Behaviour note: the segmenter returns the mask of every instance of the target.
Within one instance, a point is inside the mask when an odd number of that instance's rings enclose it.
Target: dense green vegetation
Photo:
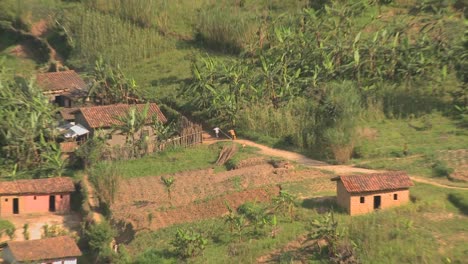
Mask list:
[[[367,168],[404,170],[417,175],[430,176],[440,183],[462,185],[447,180],[455,166],[446,156],[447,151],[467,148],[468,107],[467,86],[468,77],[466,22],[467,2],[462,0],[392,0],[328,0],[324,1],[292,0],[136,0],[132,1],[110,0],[2,0],[0,4],[0,63],[3,68],[0,77],[0,174],[10,179],[61,175],[66,165],[60,157],[53,132],[55,111],[28,80],[37,72],[52,68],[55,60],[90,77],[95,95],[111,102],[157,101],[164,109],[175,109],[209,127],[235,128],[239,135],[276,147],[292,149],[313,157],[333,162],[353,162]],[[256,217],[269,205],[252,205],[241,213],[231,213],[235,232],[221,219],[181,225],[153,232],[141,232],[120,255],[114,256],[106,246],[115,234],[110,225],[91,226],[85,235],[93,255],[103,261],[113,258],[115,262],[130,263],[179,262],[178,252],[184,252],[190,263],[249,263],[310,231],[310,221],[321,219],[320,208],[332,206],[305,200],[294,214],[276,215],[277,234],[271,237],[273,218]],[[447,191],[424,185],[414,187],[414,203],[404,207],[359,217],[350,218],[339,212],[335,214],[341,236],[353,249],[362,263],[374,263],[377,258],[383,263],[422,263],[433,262],[460,263],[464,261],[467,226],[460,218],[466,216],[467,198],[464,192]],[[94,138],[78,152],[95,185],[102,190],[101,199],[108,205],[112,202],[118,179],[115,172],[125,178],[160,175],[187,170],[212,168],[220,145],[170,151],[127,161],[99,163],[103,143]],[[41,46],[48,44],[61,56],[52,58],[51,50],[43,51],[26,37],[43,18],[47,29],[40,38]],[[286,192],[300,196],[316,182],[312,180],[284,184]],[[247,148],[237,153],[227,166],[232,167],[240,160],[255,155],[255,150]],[[314,252],[306,257],[313,263],[321,263],[328,256]],[[279,262],[287,263],[296,257],[293,251],[278,255]],[[196,254],[179,245],[188,245],[186,239],[198,242]],[[135,126],[118,128],[131,139]],[[330,195],[327,191],[312,195]],[[180,241],[174,244],[177,232]]]
[[[447,195],[453,193],[466,198],[466,194],[462,192],[451,192],[425,185],[418,185],[412,189],[415,202],[403,207],[351,218],[344,214],[335,212],[334,217],[338,223],[338,230],[345,241],[349,239],[354,245],[359,260],[363,263],[374,263],[378,259],[380,263],[401,263],[405,262],[418,263],[431,262],[450,263],[462,263],[467,252],[463,245],[463,238],[450,238],[455,234],[468,232],[466,221],[459,221],[461,216],[457,213],[458,209],[448,200]],[[311,222],[324,217],[317,212],[331,204],[310,201],[297,208],[295,221],[291,222],[288,216],[277,215],[279,230],[274,238],[269,235],[269,228],[262,229],[263,235],[254,232],[253,227],[246,229],[241,242],[236,234],[229,231],[229,225],[221,219],[180,225],[152,232],[141,232],[128,247],[129,252],[139,254],[135,259],[135,263],[150,263],[155,260],[165,263],[177,263],[177,256],[174,248],[170,244],[178,229],[190,228],[199,231],[209,240],[203,255],[190,260],[190,263],[217,263],[221,261],[228,263],[254,263],[258,257],[262,256],[298,237],[313,231]],[[306,256],[310,259],[311,263],[321,263],[321,256],[306,250],[290,249],[291,251],[279,252],[277,257],[278,263],[282,259],[286,262]],[[439,249],[440,243],[444,243],[443,249]]]

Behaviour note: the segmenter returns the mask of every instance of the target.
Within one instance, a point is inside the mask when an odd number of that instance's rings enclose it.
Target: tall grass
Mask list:
[[[150,27],[153,23],[155,17],[160,6],[160,1],[146,0],[134,0],[130,1],[126,0],[107,0],[103,1],[97,0],[88,0],[83,2],[87,7],[119,15],[122,19],[127,19],[134,22],[143,27]]]
[[[237,124],[242,135],[253,139],[262,141],[262,138],[257,138],[258,135],[262,135],[262,137],[281,139],[285,144],[293,144],[301,148],[307,148],[315,143],[315,136],[313,128],[315,124],[313,105],[305,99],[298,99],[285,107],[277,109],[270,105],[261,104],[253,105],[244,109],[240,112]]]
[[[201,11],[197,19],[197,24],[196,28],[197,32],[196,38],[204,43],[209,48],[226,52],[237,53],[243,51],[248,44],[252,42],[256,34],[258,27],[258,23],[254,20],[240,13],[239,9],[233,8],[212,7],[201,10]]]
[[[73,58],[82,62],[92,62],[101,56],[112,64],[129,65],[133,65],[137,64],[142,60],[159,54],[170,46],[170,42],[164,39],[156,30],[149,28],[143,29],[131,22],[124,21],[117,17],[86,9],[83,9],[79,12],[75,12],[74,16],[69,17],[65,24],[66,27],[71,34],[75,48],[72,54]]]

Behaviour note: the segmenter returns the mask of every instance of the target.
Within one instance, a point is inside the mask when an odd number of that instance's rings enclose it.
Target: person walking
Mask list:
[[[213,130],[215,131],[215,134],[216,138],[220,138],[219,137],[220,128],[219,127],[215,127]]]
[[[236,140],[237,139],[236,136],[235,131],[232,129],[228,131],[231,136],[232,140]]]

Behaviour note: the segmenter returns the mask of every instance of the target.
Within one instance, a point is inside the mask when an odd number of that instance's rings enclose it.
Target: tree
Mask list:
[[[171,193],[174,187],[175,179],[173,176],[167,178],[163,176],[161,176],[161,182],[164,186],[168,195],[168,198],[171,202]]]
[[[224,218],[226,223],[229,225],[230,231],[231,233],[236,232],[239,238],[239,243],[242,239],[242,235],[244,228],[245,230],[246,224],[245,217],[242,215],[237,214],[230,206],[227,202],[226,200],[225,202],[224,202],[229,212]]]
[[[102,163],[95,164],[90,171],[90,179],[93,184],[96,188],[100,201],[109,207],[113,204],[121,182],[121,177],[118,172],[114,164],[110,163],[100,162]]]
[[[93,253],[99,257],[97,258],[105,259],[111,257],[113,252],[110,247],[112,241],[117,233],[107,221],[102,221],[101,223],[95,224],[90,225],[88,229],[86,230],[85,235],[88,242],[89,246]]]
[[[60,147],[60,145],[54,142],[49,144],[50,147],[48,148],[46,152],[42,153],[41,152],[41,156],[46,162],[43,168],[47,171],[50,172],[48,175],[61,177],[63,172],[64,171],[67,164],[67,160],[62,157],[62,153]]]
[[[294,212],[296,197],[293,195],[285,191],[280,191],[279,195],[278,196],[273,198],[273,202],[275,211],[279,211],[285,215],[287,214],[292,222],[294,218]]]
[[[54,159],[48,159],[40,154],[51,150],[48,142],[54,142],[55,138],[54,130],[57,123],[54,118],[57,109],[49,103],[47,99],[43,95],[32,83],[21,78],[17,78],[13,81],[7,82],[2,82],[2,74],[0,73],[0,113],[0,147],[1,165],[12,167],[16,167],[17,172],[26,171],[41,171],[37,168],[47,167],[47,163],[57,161]]]
[[[120,122],[118,124],[113,126],[113,130],[112,133],[117,132],[121,134],[126,136],[126,143],[131,145],[135,143],[135,136],[139,131],[140,133],[148,120],[149,103],[147,103],[144,108],[140,111],[135,107],[131,107],[127,113],[122,116],[117,116],[113,118]]]
[[[80,146],[74,154],[83,161],[83,166],[86,171],[93,166],[96,162],[97,163],[102,160],[103,156],[103,152],[105,145],[105,139],[99,135],[101,133],[97,130],[92,137],[85,141],[85,143]]]
[[[237,210],[239,214],[245,217],[254,228],[254,232],[258,234],[260,228],[263,228],[268,222],[268,218],[266,212],[266,208],[265,208],[260,205],[256,203],[248,202],[247,202],[239,206],[238,210]]]
[[[134,79],[128,79],[118,65],[115,69],[110,65],[104,62],[102,57],[96,60],[94,69],[91,75],[92,86],[89,90],[88,96],[98,99],[102,105],[121,103],[136,103],[140,101],[138,93],[138,87]]]

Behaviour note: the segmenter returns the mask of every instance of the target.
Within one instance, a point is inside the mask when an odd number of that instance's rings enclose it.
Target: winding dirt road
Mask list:
[[[234,142],[241,144],[258,148],[260,153],[264,155],[274,157],[278,157],[293,161],[305,166],[310,167],[316,168],[321,170],[328,171],[341,175],[347,175],[357,173],[370,173],[383,172],[369,169],[359,168],[349,165],[331,165],[321,161],[311,159],[303,155],[293,152],[282,150],[276,149],[256,143],[252,141],[243,139],[239,139]],[[450,186],[442,184],[432,181],[429,179],[411,175],[410,178],[414,181],[448,189],[467,190],[468,192],[468,188],[464,187],[460,187]],[[204,135],[204,144],[211,144],[215,143],[219,141],[231,141],[226,139],[217,140],[208,135]]]

